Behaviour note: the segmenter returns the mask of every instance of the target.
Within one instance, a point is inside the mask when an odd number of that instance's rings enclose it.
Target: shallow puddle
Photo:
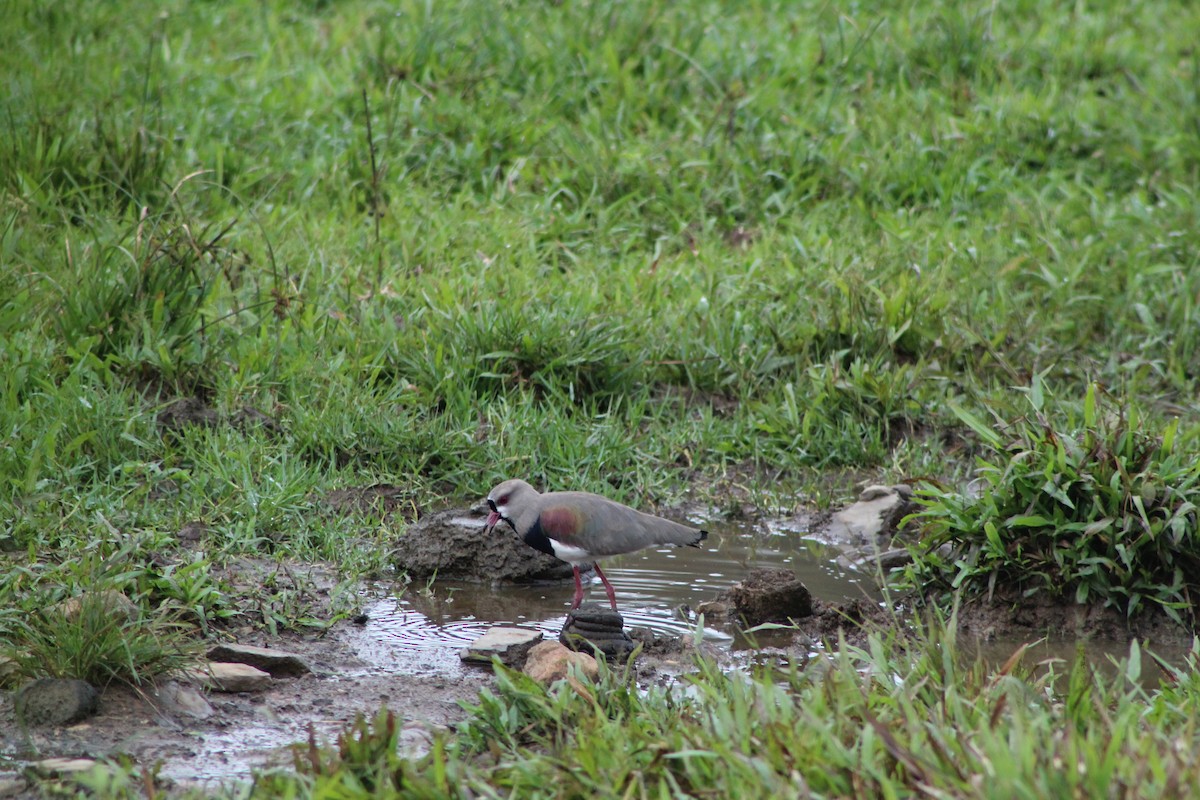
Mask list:
[[[627,628],[647,628],[659,634],[695,634],[698,622],[690,610],[743,579],[753,567],[784,567],[792,570],[818,599],[830,602],[879,594],[872,576],[846,570],[836,562],[841,550],[808,537],[808,530],[801,524],[707,523],[710,534],[702,548],[655,548],[602,561],[602,566],[613,587]],[[542,631],[549,638],[556,637],[563,626],[575,591],[570,580],[561,583],[494,587],[437,580],[428,586],[410,585],[401,596],[373,600],[364,610],[370,621],[351,638],[360,658],[379,668],[398,669],[415,674],[455,674],[461,670],[458,652],[494,624],[516,625]],[[585,602],[608,603],[602,584],[596,578],[585,580]],[[707,626],[703,631],[704,639],[738,646],[727,633]]]

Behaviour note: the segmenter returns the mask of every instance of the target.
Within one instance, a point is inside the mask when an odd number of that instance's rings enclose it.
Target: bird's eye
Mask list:
[[[509,495],[505,495],[500,498],[498,505],[502,506],[507,505],[509,499]]]

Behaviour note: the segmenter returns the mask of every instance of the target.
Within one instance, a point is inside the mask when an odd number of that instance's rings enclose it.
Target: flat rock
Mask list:
[[[270,673],[245,663],[211,662],[203,666],[188,671],[188,675],[208,690],[227,693],[250,692],[264,691],[270,687],[273,679]]]
[[[573,651],[560,643],[552,641],[543,641],[534,646],[529,652],[523,670],[528,675],[543,685],[548,685],[554,682],[568,677],[571,666],[575,666],[584,676],[594,680],[598,674],[598,665],[595,658],[585,653]]]
[[[888,539],[895,534],[900,520],[912,510],[912,488],[905,483],[893,486],[871,485],[862,491],[857,502],[833,514],[827,533],[832,538],[848,544],[861,545],[874,545],[881,539]]]
[[[606,658],[623,659],[633,651],[636,645],[632,638],[624,631],[624,619],[618,612],[596,604],[583,604],[569,615],[559,637],[559,642],[570,649],[590,654],[598,653]]]
[[[297,677],[311,672],[309,665],[298,655],[284,651],[248,645],[223,644],[212,647],[206,655],[213,662],[219,662],[243,664],[251,666],[268,673],[273,677]]]
[[[790,569],[760,568],[752,571],[746,578],[723,593],[719,599],[728,603],[734,616],[750,627],[766,623],[784,623],[814,614],[811,593]]]
[[[121,592],[113,590],[100,590],[68,598],[51,606],[50,610],[70,621],[77,620],[86,604],[94,604],[106,614],[116,616],[125,622],[136,620],[140,614],[140,609],[136,604]]]
[[[44,759],[30,763],[29,767],[36,772],[45,775],[63,775],[84,772],[91,769],[97,764],[96,760],[85,758],[63,758]]]
[[[541,632],[521,628],[498,626],[494,626],[483,635],[461,650],[460,657],[463,661],[474,663],[491,664],[493,657],[497,657],[508,666],[517,666],[521,664],[532,647],[544,639]]]
[[[78,722],[95,714],[98,709],[98,691],[88,683],[79,679],[41,678],[25,685],[16,693],[15,708],[18,718],[31,726],[60,726]]]
[[[175,681],[164,682],[158,689],[157,696],[164,709],[172,713],[196,719],[208,719],[215,715],[215,711],[201,692],[194,687]]]
[[[485,517],[470,510],[461,509],[443,511],[426,516],[411,525],[393,546],[392,556],[395,566],[413,580],[423,581],[433,577],[489,584],[512,582],[560,581],[571,578],[573,573],[569,564],[529,547],[506,525],[498,525],[491,534],[484,534]]]

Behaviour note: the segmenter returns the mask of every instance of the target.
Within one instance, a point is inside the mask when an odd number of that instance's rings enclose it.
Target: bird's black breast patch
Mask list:
[[[526,544],[535,549],[552,556],[556,555],[549,539],[543,531],[540,520],[535,522],[528,532],[524,535],[523,540]]]

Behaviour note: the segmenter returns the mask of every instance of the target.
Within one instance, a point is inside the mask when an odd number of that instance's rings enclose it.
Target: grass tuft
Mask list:
[[[1029,397],[1031,412],[994,430],[964,413],[964,419],[982,436],[984,453],[978,458],[978,491],[966,492],[927,487],[917,494],[923,509],[912,517],[924,534],[906,581],[913,587],[945,586],[972,594],[991,594],[997,586],[1115,607],[1131,616],[1150,605],[1192,627],[1200,594],[1200,468],[1177,440],[1178,422],[1151,434],[1135,404],[1118,402],[1095,384],[1089,387],[1080,410],[1052,408],[1040,379],[1036,379]]]

